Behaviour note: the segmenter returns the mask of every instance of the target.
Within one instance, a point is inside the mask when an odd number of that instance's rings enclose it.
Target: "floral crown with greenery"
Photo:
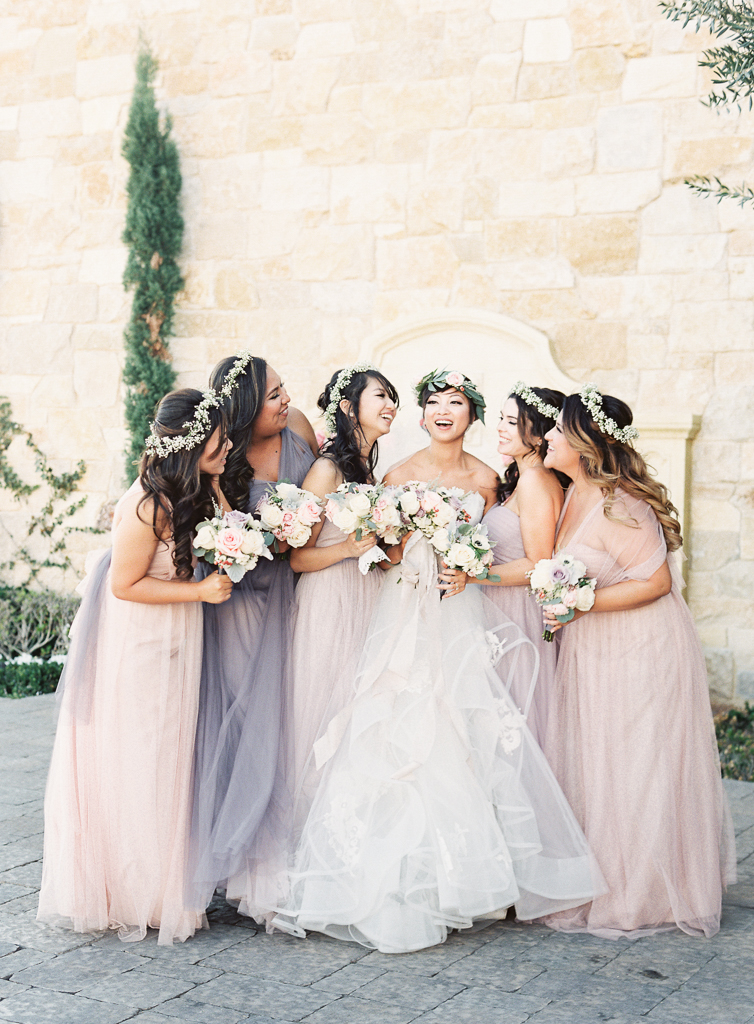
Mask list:
[[[145,449],[148,454],[164,459],[171,454],[181,450],[190,450],[206,440],[211,423],[210,409],[219,407],[238,385],[238,378],[252,359],[251,352],[245,351],[239,354],[227,375],[219,392],[211,388],[204,392],[202,400],[196,408],[192,419],[181,425],[188,433],[168,436],[159,436],[156,431],[154,420],[150,425],[150,434],[145,440]]]
[[[453,388],[465,395],[469,400],[474,410],[475,415],[483,424],[486,405],[484,397],[473,382],[460,371],[444,369],[440,371],[433,370],[415,384],[415,392],[418,404],[422,406],[422,395],[425,390],[432,392]]]
[[[631,441],[639,436],[639,432],[635,427],[631,426],[620,428],[614,419],[606,415],[602,408],[603,396],[594,383],[585,383],[578,393],[582,403],[589,412],[600,431],[623,443]]]
[[[377,371],[377,367],[368,362],[360,362],[343,368],[338,375],[330,393],[330,399],[324,414],[325,425],[328,436],[334,436],[336,432],[336,413],[342,398],[342,393],[350,382],[353,376],[357,374],[372,371]]]
[[[531,406],[537,410],[542,416],[551,419],[556,420],[560,411],[558,407],[548,404],[538,397],[534,391],[522,381],[517,381],[509,394],[519,396],[526,404]]]

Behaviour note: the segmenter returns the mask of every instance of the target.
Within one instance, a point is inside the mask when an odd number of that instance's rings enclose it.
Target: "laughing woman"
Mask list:
[[[713,936],[719,929],[722,887],[735,879],[735,853],[729,809],[722,785],[703,654],[691,615],[682,597],[679,568],[668,556],[682,545],[679,524],[665,487],[653,479],[631,441],[637,436],[628,405],[588,385],[566,399],[555,428],[549,432],[545,464],[573,479],[558,525],[556,551],[566,551],[586,564],[588,576],[597,579],[595,606],[564,625],[546,615],[549,630],[563,630],[555,681],[555,698],[544,748],[608,881],[609,892],[576,911],[549,918],[547,924],[565,931],[587,931],[606,938],[637,937],[676,927],[691,935]]]

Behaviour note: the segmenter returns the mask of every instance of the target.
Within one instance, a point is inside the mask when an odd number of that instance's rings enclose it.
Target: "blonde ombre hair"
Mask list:
[[[604,514],[608,519],[633,524],[613,513],[616,488],[620,487],[633,497],[647,502],[655,513],[663,531],[668,551],[674,551],[682,545],[682,539],[677,510],[670,500],[666,487],[650,475],[650,470],[641,454],[627,442],[617,440],[601,431],[579,394],[566,397],[562,410],[562,429],[570,446],[581,456],[583,473],[590,481],[600,487],[605,498]],[[602,401],[604,411],[623,429],[632,423],[633,415],[627,404],[612,396],[604,395]]]

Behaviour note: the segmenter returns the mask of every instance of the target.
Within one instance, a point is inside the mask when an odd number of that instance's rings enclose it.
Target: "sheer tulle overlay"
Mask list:
[[[294,607],[294,576],[288,561],[263,560],[234,587],[230,600],[220,605],[204,605],[204,649],[195,757],[194,794],[191,839],[191,905],[204,910],[218,885],[227,888],[228,899],[244,900],[248,877],[278,844],[288,824],[288,799],[280,767],[282,724],[286,713],[284,686]],[[279,478],[300,486],[314,458],[308,445],[287,427],[282,432]],[[248,510],[252,511],[269,485],[265,480],[251,482]],[[205,575],[211,568],[200,563],[198,572]]]
[[[539,672],[535,690],[529,695],[527,678],[512,681],[510,692],[518,707],[525,714],[528,726],[538,743],[542,744],[546,732],[547,716],[551,705],[557,654],[557,644],[543,641],[542,611],[532,596],[528,586],[488,586],[483,588],[484,595],[491,604],[519,627],[536,648],[539,655]],[[490,509],[483,520],[494,547],[494,565],[525,558],[519,517],[505,505],[497,504]],[[495,611],[491,615],[494,621]]]
[[[672,592],[649,605],[629,611],[590,613],[563,628],[556,677],[556,693],[544,748],[608,881],[609,892],[578,911],[547,919],[548,925],[563,930],[585,930],[604,937],[637,937],[675,926],[690,934],[713,936],[719,929],[722,887],[735,880],[735,852],[730,813],[721,782],[719,761],[711,716],[705,663],[691,615],[681,595],[681,576],[671,555]],[[668,558],[662,531],[649,505],[620,492],[612,512],[625,522],[607,520],[601,502],[589,513],[563,548],[584,562],[600,588],[627,580],[647,580]]]
[[[204,916],[187,908],[184,898],[186,851],[190,810],[191,774],[202,645],[200,604],[147,605],[115,599],[109,585],[110,551],[104,553],[87,579],[83,600],[72,629],[72,643],[61,682],[59,718],[45,799],[44,861],[38,920],[84,932],[116,929],[124,942],[142,939],[148,927],[159,928],[159,943],[185,940],[206,923]],[[160,545],[150,566],[149,575],[163,579],[173,579],[172,546]]]
[[[311,929],[393,953],[417,949],[444,941],[449,928],[469,927],[476,919],[499,916],[514,902],[522,919],[582,903],[603,887],[580,830],[525,722],[505,689],[527,660],[530,679],[536,678],[536,651],[512,623],[485,634],[478,588],[441,602],[437,588],[437,558],[425,538],[415,535],[406,546],[403,563],[386,572],[355,680],[355,696],[323,729],[314,749],[322,773],[291,863],[289,895],[271,924],[299,935]],[[509,674],[492,667],[497,657],[509,661]]]

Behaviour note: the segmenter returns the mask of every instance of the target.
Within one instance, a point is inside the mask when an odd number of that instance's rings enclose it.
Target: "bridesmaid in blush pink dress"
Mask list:
[[[193,580],[191,541],[195,523],[212,514],[213,480],[223,471],[228,447],[224,418],[218,405],[208,405],[199,391],[186,389],[163,397],[137,480],[115,508],[112,546],[101,558],[87,580],[81,607],[72,629],[72,643],[59,690],[60,712],[45,799],[44,861],[38,920],[84,933],[116,929],[123,942],[143,939],[148,928],[159,929],[159,944],[182,941],[207,924],[205,916],[189,908],[184,898],[185,868],[191,800],[191,777],[202,651],[202,602],[221,603],[230,598],[231,580],[214,572],[199,583]]]
[[[535,690],[531,693],[529,673],[514,674],[509,693],[526,717],[528,727],[541,746],[545,734],[555,672],[557,645],[543,641],[541,611],[531,595],[526,574],[540,558],[550,558],[554,541],[556,525],[564,500],[564,489],[555,472],[545,469],[543,461],[547,446],[543,435],[553,427],[564,396],[561,392],[542,388],[530,388],[518,381],[502,408],[498,429],[500,455],[512,459],[506,470],[500,491],[500,501],[486,513],[483,522],[494,545],[494,566],[490,573],[501,577],[498,583],[484,582],[484,593],[492,607],[485,602],[489,624],[493,629],[497,611],[520,627],[539,652],[539,671]]]
[[[629,407],[586,384],[580,394],[567,397],[555,429],[549,432],[546,464],[573,479],[558,527],[556,548],[582,560],[597,583],[595,605],[564,626],[547,614],[548,629],[563,629],[555,680],[556,697],[549,719],[544,749],[605,876],[610,891],[580,908],[544,919],[552,928],[587,932],[610,938],[637,937],[676,927],[691,935],[713,936],[719,929],[722,887],[735,880],[735,850],[729,809],[722,786],[703,655],[691,615],[682,597],[680,573],[669,553],[681,547],[679,526],[665,488],[651,477],[642,458],[629,442],[636,436]]]

